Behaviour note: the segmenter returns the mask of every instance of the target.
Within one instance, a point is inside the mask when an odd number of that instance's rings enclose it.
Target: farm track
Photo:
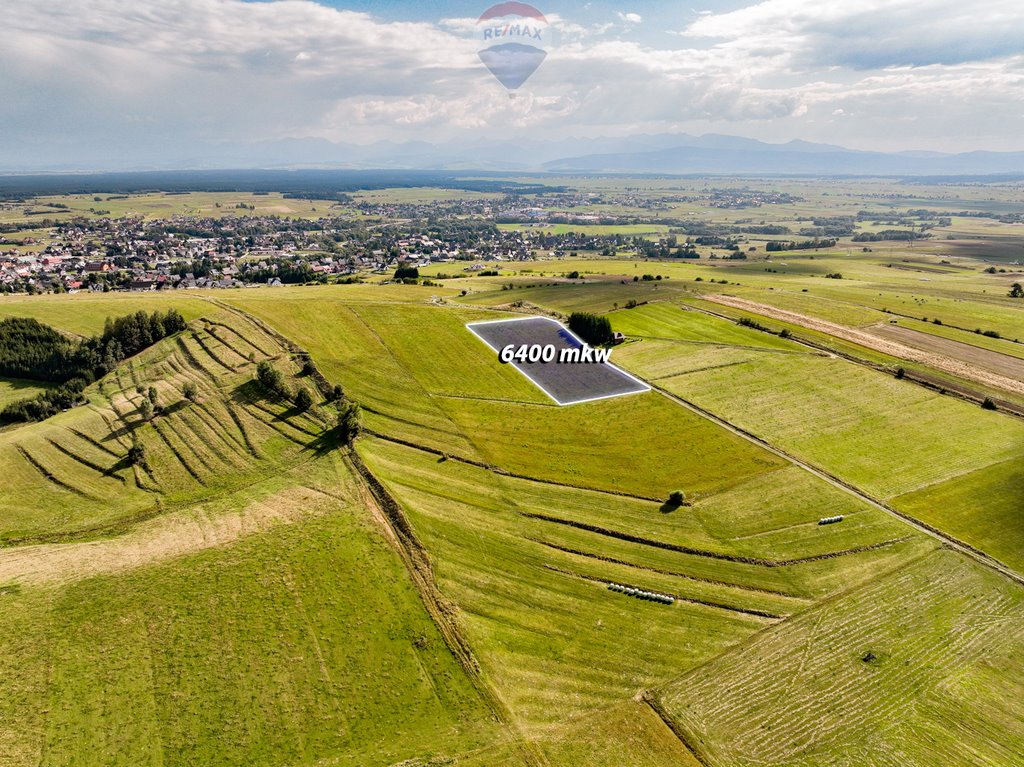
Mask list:
[[[845,326],[736,297],[723,295],[706,295],[705,299],[714,303],[750,312],[826,334],[894,357],[920,363],[954,376],[1019,395],[1024,395],[1024,382],[996,373],[978,369],[966,362],[938,353],[920,350],[899,342],[885,339],[866,331]]]
[[[1007,565],[973,546],[941,530],[900,511],[825,470],[815,466],[769,443],[756,435],[649,381],[654,390],[676,403],[776,455],[785,459],[852,496],[871,506],[903,521],[915,529],[936,539],[945,545],[1000,573],[1023,587],[1024,577]]]
[[[898,544],[909,540],[910,536],[902,537],[828,553],[784,560],[777,560],[735,555],[694,548],[643,537],[590,524],[532,512],[517,512],[523,517],[544,521],[573,528],[627,542],[688,555],[740,564],[772,568],[786,567],[811,562],[821,561],[875,550]]]
[[[981,404],[987,396],[970,387],[962,381],[917,371],[905,371],[903,380],[945,396],[951,396],[975,404]],[[868,360],[850,353],[804,337],[790,336],[791,341],[818,352],[821,356],[839,358],[875,371],[890,374],[894,372],[892,367]],[[1024,420],[1024,407],[1018,402],[1002,399],[994,399],[1001,413]],[[698,306],[690,306],[688,309],[731,322],[736,321],[733,317]]]
[[[623,585],[642,590],[648,590],[671,597],[678,601],[727,611],[755,617],[778,621],[783,620],[788,616],[776,614],[752,608],[746,608],[694,597],[683,596],[677,593],[660,589],[652,589],[634,584],[614,581]],[[614,582],[607,579],[580,573],[548,564],[545,568],[558,573],[607,586]]]

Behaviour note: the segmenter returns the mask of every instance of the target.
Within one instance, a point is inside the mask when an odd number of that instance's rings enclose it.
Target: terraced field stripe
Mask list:
[[[698,598],[684,596],[677,593],[661,590],[650,589],[634,584],[622,583],[638,590],[646,590],[669,596],[678,601],[727,611],[772,620],[783,620],[789,616],[780,615],[753,608],[740,607]],[[608,586],[614,582],[607,579],[576,572],[548,564],[545,568],[564,575]]]
[[[273,356],[270,352],[268,352],[249,338],[241,333],[233,327],[225,323],[213,320],[208,320],[209,324],[226,330],[233,334],[239,339],[250,346],[254,350],[265,357],[269,358]],[[230,344],[218,336],[214,336],[245,359],[248,356],[242,354]]]
[[[656,498],[619,491],[603,489],[567,483],[516,473],[494,465],[445,452],[439,449],[383,434],[370,429],[363,429],[365,434],[382,440],[414,449],[468,465],[484,469],[498,475],[548,485],[652,502],[662,504],[664,499]]]
[[[552,549],[573,555],[653,573],[708,584],[797,600],[804,602],[811,601],[807,598],[779,591],[693,575],[676,571],[648,566],[564,546],[537,538],[528,538],[528,540]]]
[[[197,331],[193,330],[189,335],[199,346],[205,354],[217,364],[229,372],[235,372],[236,368],[221,360],[208,346]]]
[[[809,562],[819,561],[871,551],[908,541],[912,536],[907,536],[823,554],[785,560],[775,560],[728,554],[689,547],[652,539],[581,522],[533,512],[516,512],[522,516],[582,530],[615,539],[650,547],[706,558],[771,568],[786,567]]]
[[[66,427],[69,432],[92,445],[98,449],[107,453],[111,456],[122,460],[124,456],[109,448],[96,439],[74,427]]]
[[[29,464],[41,475],[48,481],[58,487],[71,493],[94,502],[101,502],[101,500],[66,482],[57,477],[21,445],[15,445],[16,449]]]
[[[214,374],[203,366],[188,347],[183,337],[179,335],[176,340],[178,346],[180,351],[191,368],[201,373],[213,383],[215,388],[219,382],[219,378]]]
[[[125,484],[126,482],[125,478],[114,473],[110,468],[106,468],[94,463],[83,457],[51,438],[47,437],[46,441],[54,448],[69,458],[101,475],[101,476],[110,478]]]
[[[254,443],[248,431],[234,407],[232,403],[228,400],[224,400],[224,404],[225,408],[241,434],[247,448],[254,457],[261,460],[263,457],[259,452]]]
[[[187,461],[179,450],[172,443],[159,424],[153,421],[152,425],[155,432],[161,440],[184,468],[199,484],[205,486],[206,482],[202,478],[193,466]]]

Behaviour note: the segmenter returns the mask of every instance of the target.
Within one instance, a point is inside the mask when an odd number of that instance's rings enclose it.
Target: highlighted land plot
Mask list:
[[[519,318],[471,323],[466,327],[499,354],[499,358],[512,365],[560,406],[650,391],[648,385],[607,361],[607,350],[596,350],[591,348],[558,321],[544,317]]]

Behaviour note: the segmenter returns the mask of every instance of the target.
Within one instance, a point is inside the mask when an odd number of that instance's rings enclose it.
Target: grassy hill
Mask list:
[[[1014,564],[1012,539],[997,545],[999,523],[972,526],[972,518],[1013,521],[1012,492],[964,513],[952,511],[1017,480],[1018,422],[783,339],[665,302],[611,313],[613,325],[636,339],[616,349],[612,359],[667,390],[559,408],[464,329],[465,322],[495,317],[500,290],[453,303],[454,290],[408,286],[352,285],[160,297],[191,320],[188,329],[133,357],[87,390],[89,403],[42,422],[0,431],[0,459],[9,477],[0,512],[0,764],[443,765],[552,765],[932,764],[954,758],[958,742],[971,750],[967,763],[1009,765],[1024,728],[1017,687],[1021,586],[867,501],[873,494]],[[332,434],[334,408],[302,366],[306,351],[326,379],[362,405],[365,430],[350,453]],[[32,314],[67,331],[93,333],[119,299],[96,298],[84,314],[67,309],[82,297],[32,303]],[[618,302],[635,284],[610,282],[591,288],[540,288],[572,308]],[[308,387],[315,403],[306,413],[264,391],[253,379],[261,360],[283,372],[288,388]],[[827,481],[760,442],[680,404],[674,392],[795,456],[842,478],[850,487]],[[608,587],[620,583],[672,596],[672,604],[641,600]],[[141,402],[152,385],[162,410],[146,421]],[[687,506],[663,505],[676,488],[686,491]],[[128,460],[133,446],[143,447],[145,466]],[[195,403],[182,396],[186,382],[199,390]]]

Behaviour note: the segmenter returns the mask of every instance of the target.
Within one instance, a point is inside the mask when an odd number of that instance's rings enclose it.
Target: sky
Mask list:
[[[722,133],[777,143],[800,139],[869,150],[1024,151],[1024,17],[1019,0],[686,0],[639,2],[533,3],[548,19],[546,60],[512,98],[477,56],[476,21],[490,2],[259,0],[17,0],[0,9],[0,168],[115,162],[118,158],[207,156],[256,143],[315,139],[346,143],[519,141],[665,133]]]

